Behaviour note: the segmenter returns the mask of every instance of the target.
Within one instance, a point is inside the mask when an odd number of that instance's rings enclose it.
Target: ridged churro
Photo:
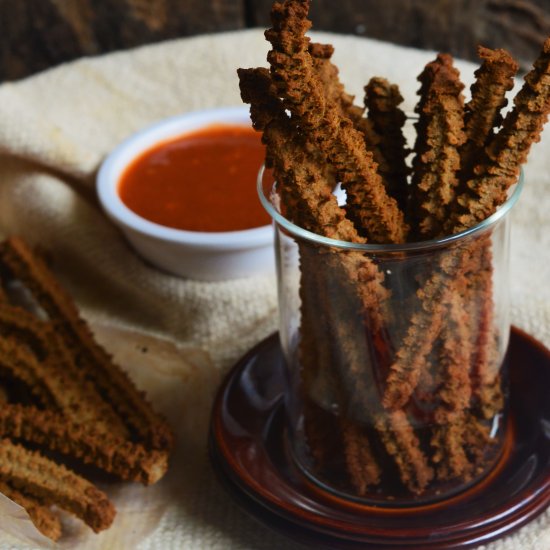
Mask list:
[[[486,146],[484,159],[474,167],[474,174],[465,184],[467,191],[457,198],[457,207],[447,226],[449,231],[456,232],[466,229],[487,218],[506,200],[509,188],[517,182],[521,165],[526,161],[531,145],[539,140],[543,127],[547,120],[550,109],[550,37],[544,44],[541,52],[532,69],[525,77],[523,86],[514,99],[514,107],[505,117],[501,128]]]
[[[0,481],[0,492],[25,509],[29,515],[34,524],[42,534],[56,542],[61,537],[62,529],[60,518],[49,506],[45,505],[38,499],[24,494],[20,491],[13,488],[7,483]]]
[[[37,318],[21,308],[7,304],[0,307],[0,329],[9,339],[0,337],[0,363],[6,368],[11,367],[12,374],[23,381],[35,395],[41,392],[40,400],[42,404],[74,416],[82,423],[93,422],[97,430],[124,437],[128,437],[128,431],[121,420],[114,412],[110,404],[102,399],[94,386],[77,371],[72,357],[66,350],[57,333],[50,324]]]
[[[478,55],[483,61],[482,65],[474,72],[476,78],[471,87],[471,98],[464,107],[464,131],[467,138],[460,151],[462,178],[471,176],[474,165],[483,160],[483,154],[485,146],[502,123],[502,109],[508,104],[505,94],[513,88],[515,75],[518,69],[518,64],[506,50],[494,50],[480,46],[478,50]]]
[[[364,102],[367,109],[367,116],[365,120],[371,122],[375,134],[378,138],[377,147],[377,152],[373,151],[374,160],[378,163],[378,170],[385,184],[388,195],[394,198],[402,212],[406,211],[410,191],[407,177],[410,171],[406,163],[406,158],[409,152],[403,132],[403,127],[406,121],[406,115],[398,106],[404,101],[397,85],[389,83],[385,78],[373,77],[365,87],[365,93]]]
[[[81,519],[96,532],[102,531],[110,526],[115,516],[115,509],[106,495],[89,482],[63,466],[56,463],[37,452],[29,450],[6,439],[0,439],[0,479],[21,491],[49,505],[54,504],[67,511],[72,513]]]
[[[0,245],[0,258],[12,277],[19,279],[29,288],[40,305],[54,321],[55,330],[62,337],[65,349],[73,355],[75,364],[84,378],[93,382],[98,389],[136,436],[159,449],[169,449],[173,443],[173,435],[165,420],[156,413],[123,370],[113,364],[110,356],[95,341],[88,326],[80,316],[73,302],[53,277],[41,259],[33,254],[21,239],[11,238]]]
[[[417,135],[414,150],[412,185],[412,202],[409,208],[417,230],[422,239],[429,239],[441,235],[455,197],[455,190],[459,183],[458,174],[460,167],[459,149],[466,139],[463,129],[463,85],[460,81],[458,72],[453,66],[451,56],[440,53],[433,62],[427,64],[424,70],[418,78],[421,83],[419,94],[421,98],[415,110],[420,117],[416,125]]]
[[[41,446],[81,460],[85,463],[93,465],[124,480],[136,481],[148,485],[156,482],[166,473],[168,462],[168,452],[151,449],[146,449],[143,445],[131,442],[106,433],[97,431],[87,423],[77,423],[56,412],[18,404],[5,404],[0,410],[0,437],[7,437]]]
[[[350,119],[339,116],[338,108],[331,104],[324,95],[322,83],[315,69],[309,49],[309,40],[304,34],[311,26],[307,18],[309,0],[298,2],[275,3],[272,10],[273,27],[265,33],[273,48],[268,54],[272,77],[285,106],[300,123],[333,166],[337,176],[348,194],[349,199],[348,214],[360,232],[373,242],[405,242],[408,230],[403,214],[399,209],[395,200],[387,195],[371,153],[366,150],[362,134],[355,129]]]

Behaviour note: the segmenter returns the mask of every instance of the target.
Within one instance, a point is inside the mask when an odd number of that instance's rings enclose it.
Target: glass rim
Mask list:
[[[301,227],[290,221],[275,209],[268,197],[264,194],[263,177],[265,170],[265,164],[259,170],[257,181],[257,190],[262,205],[274,221],[294,235],[312,242],[338,248],[368,252],[409,252],[443,247],[475,235],[489,229],[501,220],[512,208],[517,203],[524,184],[524,175],[521,168],[517,182],[512,187],[511,195],[492,215],[468,229],[441,238],[408,243],[390,243],[384,244],[356,243],[334,239],[317,234]]]

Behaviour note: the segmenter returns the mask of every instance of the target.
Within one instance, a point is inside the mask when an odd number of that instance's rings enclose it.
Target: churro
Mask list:
[[[461,163],[461,177],[471,177],[474,165],[483,160],[484,147],[493,136],[495,131],[502,123],[502,109],[507,105],[506,93],[513,88],[515,75],[518,69],[518,64],[506,50],[494,50],[480,46],[478,50],[478,55],[483,61],[482,65],[474,72],[476,78],[471,87],[471,98],[464,107],[464,131],[467,138],[460,151]]]
[[[418,78],[421,83],[420,100],[415,110],[420,117],[416,124],[417,136],[414,148],[412,187],[412,202],[409,207],[419,235],[425,240],[441,235],[442,231],[455,197],[455,190],[458,185],[458,173],[460,166],[459,148],[465,141],[463,126],[463,85],[460,81],[458,72],[453,66],[451,56],[440,53],[433,62],[427,64],[424,70]]]
[[[539,140],[541,132],[550,112],[550,37],[544,44],[541,52],[532,69],[525,77],[523,86],[514,99],[514,108],[507,114],[499,131],[488,142],[483,160],[474,167],[472,178],[466,182],[466,191],[457,198],[457,207],[447,226],[449,231],[456,232],[466,229],[487,218],[506,200],[509,188],[517,182],[521,165],[526,161],[531,145]]]
[[[39,531],[47,537],[55,541],[60,539],[62,532],[62,528],[59,516],[47,506],[38,499],[24,494],[20,491],[13,488],[7,483],[0,481],[0,492],[25,509],[32,521]]]
[[[7,304],[0,306],[0,328],[3,334],[9,338],[0,337],[0,363],[6,368],[10,368],[12,375],[24,382],[34,394],[40,393],[40,401],[45,406],[59,410],[75,417],[82,423],[93,422],[97,430],[124,437],[128,437],[128,431],[108,402],[104,401],[91,383],[83,378],[81,374],[77,371],[72,358],[63,345],[58,335],[51,325],[19,307]]]
[[[16,489],[37,499],[48,505],[54,504],[67,511],[72,513],[81,519],[96,532],[102,531],[110,526],[115,516],[115,509],[106,495],[89,482],[63,466],[56,463],[37,452],[29,450],[6,439],[0,439],[0,479],[9,484]]]
[[[56,281],[41,259],[33,254],[21,239],[11,238],[3,242],[0,248],[0,259],[12,277],[18,279],[29,288],[38,303],[53,320],[55,330],[62,338],[65,349],[71,353],[82,377],[93,382],[96,387],[114,408],[119,416],[135,436],[159,449],[169,449],[173,443],[173,435],[165,420],[157,414],[122,369],[114,365],[109,355],[95,341],[88,326],[80,316],[71,299]]]
[[[309,133],[311,139],[330,162],[349,197],[348,215],[355,224],[359,232],[373,242],[405,242],[408,230],[403,214],[399,209],[395,200],[387,195],[372,155],[366,148],[362,134],[355,129],[351,120],[340,116],[338,108],[331,104],[324,95],[322,83],[315,69],[309,49],[309,40],[304,34],[311,26],[307,18],[309,0],[298,2],[275,3],[272,10],[273,27],[266,32],[266,36],[273,46],[268,55],[273,81],[283,100],[283,104]]]
[[[75,422],[56,412],[18,404],[4,404],[0,410],[0,437],[7,437],[41,446],[81,460],[125,480],[137,481],[147,485],[157,482],[165,473],[168,465],[168,452],[146,449],[143,445],[131,442],[106,433],[97,431],[88,424]]]
[[[389,83],[385,78],[373,77],[365,87],[365,93],[364,102],[367,109],[368,118],[363,119],[372,123],[372,132],[378,139],[373,155],[374,159],[378,164],[378,170],[381,175],[386,187],[387,193],[396,200],[399,208],[406,212],[409,194],[409,188],[407,177],[410,171],[406,163],[406,158],[409,152],[403,132],[403,127],[406,121],[406,115],[398,106],[404,101],[397,85]]]

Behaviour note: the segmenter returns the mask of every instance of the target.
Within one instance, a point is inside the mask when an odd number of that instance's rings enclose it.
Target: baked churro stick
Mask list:
[[[13,501],[18,504],[26,510],[37,529],[44,535],[56,542],[61,537],[62,531],[61,522],[59,516],[48,507],[44,505],[37,499],[26,495],[12,487],[7,483],[0,481],[0,492]]]
[[[438,480],[446,480],[461,477],[465,480],[470,479],[473,471],[472,465],[466,452],[467,446],[466,434],[469,428],[466,419],[466,414],[464,412],[450,416],[447,415],[434,427],[430,441],[430,443],[435,450],[432,456],[432,461],[436,468]]]
[[[406,164],[406,157],[409,152],[402,129],[406,120],[406,115],[398,106],[404,101],[397,85],[389,83],[385,78],[373,77],[365,88],[365,96],[364,101],[367,108],[368,116],[367,120],[371,121],[374,131],[379,138],[377,146],[379,150],[379,155],[373,152],[374,158],[378,165],[378,169],[385,183],[388,194],[396,200],[399,207],[402,211],[406,210],[409,191],[407,177],[410,171]]]
[[[462,176],[466,175],[470,178],[474,164],[483,161],[483,153],[485,146],[494,133],[494,129],[499,127],[502,122],[501,110],[507,105],[505,93],[513,88],[515,75],[518,69],[518,64],[507,51],[502,49],[494,50],[480,46],[478,46],[478,56],[484,61],[479,69],[475,71],[476,80],[471,87],[471,99],[464,107],[464,129],[467,139],[460,151]]]
[[[242,99],[251,105],[251,117],[254,127],[263,133],[262,140],[267,145],[268,156],[276,173],[278,185],[285,198],[285,207],[290,210],[291,220],[299,214],[302,227],[313,231],[315,227],[320,226],[323,236],[360,243],[366,240],[359,236],[353,225],[345,216],[345,210],[338,205],[331,186],[325,178],[325,174],[316,157],[316,151],[306,139],[292,131],[290,124],[278,99],[268,71],[261,69],[238,69]]]
[[[381,437],[387,451],[395,461],[400,473],[401,481],[412,492],[420,495],[433,478],[433,470],[429,465],[426,457],[420,448],[420,443],[405,414],[401,409],[396,411],[380,414],[375,425],[377,430]]]
[[[437,395],[445,405],[446,409],[452,413],[456,413],[468,408],[472,392],[469,369],[467,368],[471,354],[471,345],[470,336],[467,324],[467,313],[460,293],[456,291],[456,284],[454,293],[446,295],[447,299],[446,305],[446,322],[442,331],[442,349],[439,359],[441,363],[440,367],[442,372],[443,384]],[[464,273],[460,274],[464,280]],[[462,281],[465,286],[467,281]]]
[[[463,102],[462,91],[464,87],[459,78],[459,72],[453,67],[451,55],[439,54],[434,62],[428,63],[418,79],[422,83],[419,92],[420,100],[415,110],[420,116],[416,124],[417,136],[414,149],[415,153],[413,164],[411,217],[416,220],[416,226],[421,237],[427,239],[441,235],[449,214],[450,207],[455,199],[455,189],[458,184],[458,171],[460,167],[459,149],[465,141],[463,129]]]
[[[116,513],[112,504],[108,499],[106,495],[89,482],[63,466],[57,464],[35,451],[31,451],[6,439],[0,439],[0,479],[17,489],[48,504],[53,504],[77,516],[96,532],[102,531],[110,526]]]
[[[415,389],[426,365],[426,359],[440,333],[444,323],[445,305],[451,298],[453,291],[453,282],[457,274],[471,270],[471,255],[469,249],[458,247],[443,254],[438,265],[432,275],[427,279],[422,288],[417,291],[421,304],[412,315],[406,335],[398,351],[397,351],[386,382],[386,388],[383,403],[386,408],[394,410],[404,407],[407,403]]]
[[[352,218],[358,229],[374,242],[405,242],[408,230],[403,215],[394,199],[388,197],[371,153],[366,150],[362,134],[355,129],[351,120],[341,116],[336,106],[330,104],[324,94],[324,89],[308,49],[310,40],[304,35],[311,25],[307,18],[309,0],[285,0],[284,4],[274,4],[272,11],[273,28],[265,32],[273,48],[268,54],[273,80],[284,100],[284,106],[290,110],[292,115],[333,166],[348,195],[348,216]]]
[[[435,451],[432,459],[437,465],[438,479],[448,479],[460,476],[468,476],[471,471],[471,465],[464,449],[464,434],[467,429],[465,415],[469,408],[472,391],[469,365],[471,354],[471,341],[467,321],[467,312],[460,296],[455,290],[447,304],[446,319],[441,335],[441,352],[438,359],[438,367],[441,373],[442,383],[436,398],[441,402],[434,414],[436,425],[433,430],[431,444]],[[455,289],[457,283],[467,286],[463,272],[455,281]]]
[[[471,372],[473,403],[484,418],[490,419],[504,406],[504,398],[502,392],[498,361],[496,354],[497,347],[496,340],[498,336],[493,325],[494,317],[494,307],[492,281],[493,272],[491,246],[490,239],[480,242],[476,252],[478,256],[478,267],[476,272],[469,275],[470,286],[469,291],[475,294],[469,300],[477,305],[477,311],[468,313],[475,320],[474,325],[478,328],[474,337],[473,351],[471,361]]]
[[[63,412],[68,416],[76,417],[80,423],[94,423],[97,430],[124,437],[128,437],[128,431],[109,404],[105,402],[97,392],[93,384],[83,378],[76,368],[71,357],[64,348],[59,337],[48,322],[39,320],[27,311],[15,306],[0,305],[0,329],[7,338],[0,337],[0,363],[28,386],[44,405]]]
[[[168,462],[168,455],[166,451],[149,450],[140,445],[113,436],[107,433],[102,433],[89,429],[86,425],[74,422],[58,413],[47,410],[39,410],[34,407],[17,404],[5,404],[0,409],[0,437],[7,437],[32,443],[80,459],[85,463],[93,465],[105,471],[116,475],[122,479],[136,481],[148,485],[156,482],[166,473]]]
[[[340,425],[344,446],[345,457],[347,469],[350,476],[351,482],[356,492],[360,496],[365,496],[370,488],[379,484],[381,479],[382,471],[376,459],[368,437],[361,425],[342,418]]]
[[[453,232],[465,230],[487,218],[506,200],[508,189],[517,182],[521,165],[526,161],[531,145],[539,140],[542,129],[547,120],[550,109],[550,38],[548,38],[533,68],[525,77],[524,85],[514,99],[514,108],[505,117],[502,128],[490,141],[485,150],[486,154],[485,160],[474,168],[474,175],[466,184],[467,191],[457,198],[458,207],[449,221],[448,228]]]
[[[346,218],[344,209],[339,206],[315,156],[315,148],[301,136],[292,131],[289,121],[285,118],[284,109],[277,101],[277,97],[268,72],[264,69],[238,69],[243,101],[251,104],[251,115],[255,129],[263,131],[263,141],[267,145],[268,155],[274,166],[278,182],[285,197],[291,196],[289,202],[294,211],[306,212],[298,221],[304,228],[330,238],[351,242],[361,243],[365,240],[359,235],[351,222]],[[364,306],[365,313],[377,328],[382,324],[381,309],[389,294],[383,286],[383,275],[378,269],[375,264],[359,253],[350,253],[333,260],[340,263]]]
[[[327,236],[354,241],[362,242],[351,223],[345,219],[345,212],[339,207],[321,168],[324,163],[318,163],[313,152],[306,142],[297,140],[296,135],[290,131],[284,110],[278,99],[269,74],[265,69],[239,69],[241,92],[244,101],[251,104],[251,118],[256,129],[263,131],[263,140],[266,144],[268,157],[274,165],[279,189],[284,200],[285,214],[297,224],[312,231],[319,230]],[[312,404],[313,395],[318,394],[321,377],[322,392],[335,391],[333,377],[337,375],[332,366],[331,349],[319,350],[307,339],[313,337],[312,332],[320,329],[317,321],[308,323],[312,303],[324,295],[318,284],[319,273],[309,267],[309,251],[306,247],[300,254],[301,261],[302,339],[300,344],[302,387],[304,394],[304,429],[311,453],[320,473],[330,468],[330,455],[331,435],[326,432],[327,426],[319,425],[320,410]],[[376,482],[378,478],[372,478],[366,474],[364,465],[358,465],[351,456],[357,456],[357,441],[352,442],[343,440],[341,444],[350,466],[349,471],[352,484],[365,490],[368,483]],[[334,398],[340,400],[343,412],[349,405],[340,398],[341,389]],[[374,457],[370,456],[368,463],[371,470],[376,469]],[[339,423],[349,424],[342,412]],[[318,341],[329,343],[325,335]],[[360,396],[362,406],[364,396]],[[368,452],[365,447],[363,457]],[[314,287],[316,291],[312,297]]]
[[[372,121],[363,116],[365,109],[353,104],[354,96],[348,94],[339,79],[339,70],[331,61],[331,57],[334,51],[333,45],[314,43],[310,43],[309,51],[313,59],[313,65],[318,74],[327,102],[335,106],[340,116],[349,118],[355,127],[363,136],[366,148],[372,153],[374,161],[379,165],[379,171],[382,175],[382,165],[387,172],[389,168],[379,146],[383,138],[376,130]]]
[[[337,201],[323,177],[323,173],[314,156],[314,149],[305,141],[291,131],[288,120],[283,117],[284,110],[274,101],[275,97],[269,73],[262,69],[239,69],[239,75],[243,100],[252,104],[251,115],[256,129],[263,130],[263,140],[273,161],[278,184],[287,195],[293,195],[289,203],[294,221],[303,227],[327,237],[354,242],[364,242],[363,238],[358,235],[353,225],[345,217],[345,210],[337,205]],[[382,284],[383,276],[374,264],[359,253],[351,253],[335,257],[328,253],[326,262],[337,272],[344,272],[348,285],[357,295],[372,323],[378,327],[381,323],[380,310],[388,295]],[[274,119],[265,114],[270,108]],[[263,104],[263,115],[259,112]]]
[[[339,69],[331,62],[331,58],[334,52],[333,46],[329,44],[309,43],[308,50],[312,58],[314,71],[316,71],[322,88],[323,94],[326,99],[327,103],[332,103],[342,115],[346,115],[353,120],[362,118],[364,111],[361,107],[354,105],[354,97],[346,92],[344,87],[339,78]]]
[[[31,352],[13,342],[12,340],[0,336],[0,372],[7,374],[9,378],[14,378],[22,382],[29,390],[32,397],[36,399],[44,406],[51,407],[55,406],[55,400],[52,395],[50,388],[48,388],[47,381],[44,380],[36,373],[41,369],[42,365]]]
[[[10,238],[4,242],[0,248],[0,257],[14,278],[20,279],[31,291],[41,306],[51,318],[55,329],[62,337],[66,348],[72,352],[77,367],[85,378],[94,382],[108,402],[112,404],[119,416],[140,439],[159,449],[169,449],[173,444],[173,433],[165,420],[155,412],[124,371],[114,364],[105,350],[96,343],[88,326],[80,316],[76,307],[70,297],[59,285],[41,259],[35,256],[20,239]]]
[[[381,471],[372,451],[368,437],[358,423],[351,420],[350,410],[353,406],[349,397],[356,390],[341,380],[350,377],[337,368],[339,357],[338,346],[326,336],[331,334],[333,325],[324,272],[318,270],[319,260],[316,252],[305,246],[300,248],[301,278],[300,290],[301,304],[300,356],[302,387],[304,402],[304,428],[309,446],[320,472],[324,471],[329,475],[334,452],[343,453],[351,483],[359,495],[365,494],[368,488],[378,484],[380,480]],[[321,403],[336,403],[339,410],[338,418],[332,419],[334,412],[327,413],[312,405],[311,400]],[[360,408],[364,407],[364,394],[360,394]]]

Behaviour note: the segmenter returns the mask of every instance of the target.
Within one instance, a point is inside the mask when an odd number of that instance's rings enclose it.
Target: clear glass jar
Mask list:
[[[297,464],[316,487],[347,499],[391,506],[436,501],[461,491],[486,475],[501,457],[506,426],[507,407],[506,354],[510,330],[508,284],[510,211],[521,191],[521,180],[514,188],[507,202],[491,217],[470,230],[439,240],[400,245],[368,245],[332,240],[310,232],[289,222],[278,209],[277,187],[261,174],[258,182],[261,201],[274,220],[281,344],[288,371],[287,414],[288,439]]]

